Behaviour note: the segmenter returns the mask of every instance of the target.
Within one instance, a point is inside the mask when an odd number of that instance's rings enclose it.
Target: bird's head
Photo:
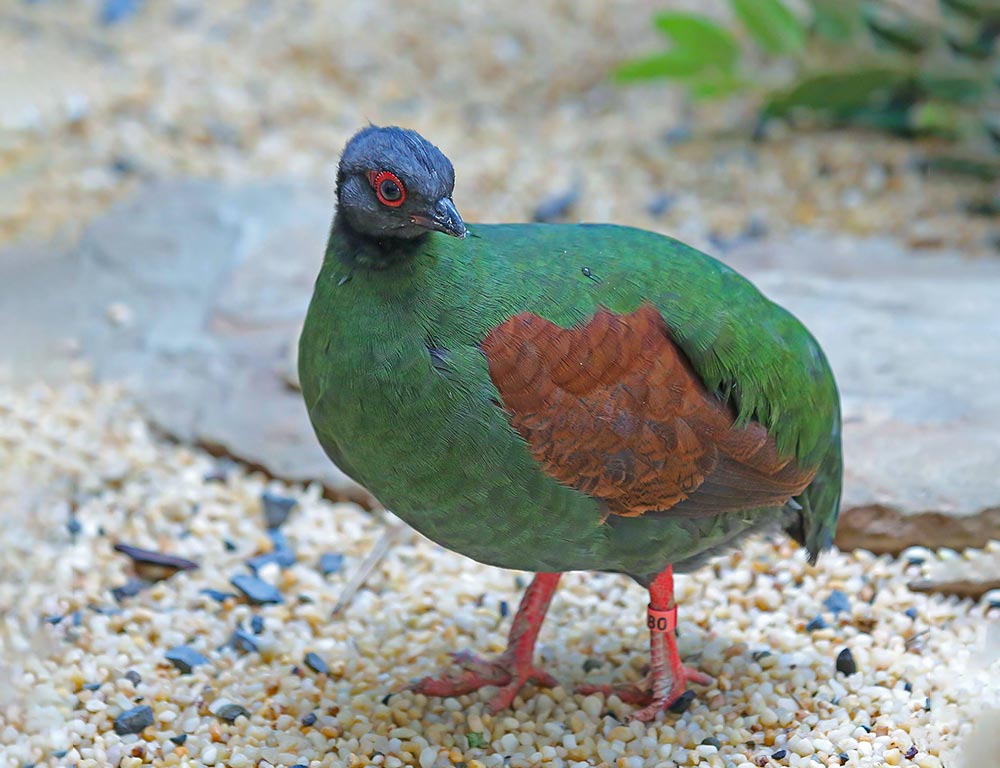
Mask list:
[[[454,170],[450,161],[439,149],[414,131],[395,127],[380,127],[372,125],[357,132],[346,145],[339,164],[337,183],[338,209],[352,229],[360,233],[379,238],[414,239],[432,230],[463,239],[467,228],[453,203]]]

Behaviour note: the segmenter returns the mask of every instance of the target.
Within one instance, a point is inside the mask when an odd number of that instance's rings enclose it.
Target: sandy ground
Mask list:
[[[573,686],[586,682],[638,681],[647,658],[643,591],[619,577],[570,574],[564,580],[540,639],[540,660],[565,686],[550,690],[525,689],[512,710],[491,717],[483,707],[487,692],[441,701],[407,693],[405,684],[448,664],[448,651],[470,649],[486,654],[502,651],[508,615],[519,597],[521,576],[471,562],[415,536],[395,548],[342,615],[331,615],[342,590],[382,531],[377,519],[353,505],[324,502],[317,488],[284,488],[186,447],[158,441],[118,389],[81,385],[0,392],[0,539],[7,554],[0,565],[0,653],[5,662],[0,693],[0,765],[228,765],[232,766],[455,765],[763,766],[953,766],[965,743],[995,745],[995,731],[972,737],[975,722],[1000,708],[999,595],[989,595],[979,603],[912,593],[904,587],[937,557],[923,550],[896,561],[862,552],[827,555],[813,568],[788,541],[757,542],[678,582],[681,653],[717,679],[683,715],[672,714],[649,726],[624,724],[629,708],[613,697],[573,695]],[[297,500],[282,531],[296,562],[259,568],[261,579],[279,592],[281,604],[252,605],[232,587],[233,576],[250,573],[246,560],[276,547],[265,529],[261,495],[265,489]],[[201,566],[158,582],[130,597],[111,592],[130,582],[129,559],[111,549],[120,542],[190,558]],[[176,667],[165,656],[180,645],[202,656],[191,670]],[[846,647],[858,672],[837,673],[836,660]],[[122,717],[135,710],[149,718],[131,735]],[[344,556],[334,573],[322,574],[322,554]],[[1000,545],[984,553],[941,552],[940,557],[998,557]]]

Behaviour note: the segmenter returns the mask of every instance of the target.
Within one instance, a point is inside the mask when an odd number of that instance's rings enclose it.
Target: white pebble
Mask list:
[[[438,750],[432,747],[427,747],[420,752],[419,761],[421,768],[431,768],[437,760]]]
[[[602,707],[602,700],[597,696],[592,694],[585,697],[581,703],[581,709],[593,719],[597,719],[600,715]]]

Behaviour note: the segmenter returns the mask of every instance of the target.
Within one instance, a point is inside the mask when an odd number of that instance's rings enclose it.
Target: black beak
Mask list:
[[[413,221],[419,225],[428,229],[441,232],[461,239],[465,237],[467,233],[466,227],[451,198],[441,198],[436,204],[429,216],[412,216]]]

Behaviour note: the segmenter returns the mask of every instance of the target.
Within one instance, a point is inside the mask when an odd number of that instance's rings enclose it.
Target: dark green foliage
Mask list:
[[[806,31],[799,21],[780,0],[731,0],[734,11],[757,43],[762,49],[772,54],[793,54],[802,49],[806,41]]]
[[[783,0],[730,0],[733,14],[752,45],[740,47],[735,36],[716,21],[693,14],[673,13],[656,17],[656,27],[670,39],[669,51],[622,64],[615,75],[622,81],[668,77],[683,83],[694,98],[718,98],[742,91],[759,97],[763,117],[793,120],[806,113],[834,123],[872,127],[909,136],[930,135],[946,138],[962,148],[961,161],[943,164],[959,171],[970,166],[977,175],[994,178],[995,125],[1000,115],[1000,56],[996,53],[1000,31],[1000,0],[939,0],[937,6],[918,6],[892,0],[808,0],[808,14],[795,15]]]

